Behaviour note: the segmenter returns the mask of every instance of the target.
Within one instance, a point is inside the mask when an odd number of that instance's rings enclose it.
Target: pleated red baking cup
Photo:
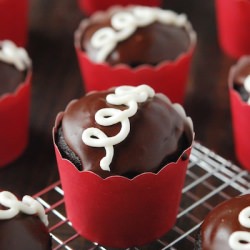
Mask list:
[[[113,176],[103,179],[94,173],[89,171],[80,171],[69,161],[63,158],[54,140],[54,146],[60,177],[64,194],[67,216],[75,229],[80,235],[89,240],[108,247],[125,248],[143,245],[152,241],[160,237],[170,230],[175,224],[185,178],[188,161],[191,149],[191,146],[183,152],[177,162],[166,165],[157,173],[147,173],[141,174],[132,179],[130,179],[120,176]],[[60,113],[57,117],[56,125],[53,130],[53,135],[54,139],[57,131],[57,127],[64,113]]]
[[[84,86],[86,92],[97,90],[98,91],[104,90],[122,85],[126,85],[137,86],[142,84],[146,84],[152,87],[156,92],[166,94],[172,102],[184,104],[185,96],[188,80],[191,61],[194,51],[193,45],[188,52],[181,55],[174,61],[165,61],[156,66],[144,65],[134,68],[132,68],[124,64],[120,64],[115,66],[112,66],[106,63],[96,63],[90,60],[86,53],[77,48],[76,51],[81,72]]]
[[[0,0],[0,40],[7,40],[5,39],[12,40],[16,44],[21,47],[25,47],[26,43],[27,43],[28,31],[28,11],[29,7],[28,0]]]
[[[250,0],[216,0],[216,8],[218,28],[218,34],[220,45],[224,52],[230,56],[237,59],[242,56],[250,53],[250,31],[249,33],[250,25]]]
[[[105,10],[109,8],[110,6],[117,5],[125,6],[133,4],[136,5],[150,6],[152,7],[157,6],[161,6],[162,0],[107,0],[103,1],[97,0],[78,0],[78,4],[80,8],[85,14],[90,15],[97,11],[101,10]]]
[[[248,62],[249,65],[250,61],[250,57],[243,57],[238,61],[237,66],[233,66],[230,70],[229,77],[229,92],[231,108],[232,121],[235,150],[236,156],[242,166],[250,171],[250,160],[249,156],[250,152],[250,142],[249,144],[250,138],[249,130],[250,118],[250,105],[243,101],[240,95],[233,87],[233,81],[235,74],[240,67],[242,65]]]
[[[26,147],[28,143],[29,113],[30,101],[31,79],[31,72],[29,72],[27,76],[25,81],[18,86],[15,92],[5,94],[0,97],[0,115],[1,119],[0,126],[0,136],[1,140],[0,147],[0,167],[3,167],[10,163],[16,159],[22,154]]]

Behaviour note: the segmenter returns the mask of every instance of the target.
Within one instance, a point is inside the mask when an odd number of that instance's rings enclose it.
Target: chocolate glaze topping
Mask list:
[[[81,139],[82,131],[90,127],[95,127],[101,129],[107,136],[114,136],[119,132],[121,127],[120,123],[110,126],[101,126],[96,123],[94,117],[96,112],[103,108],[117,108],[123,110],[128,107],[122,106],[115,106],[106,102],[106,96],[114,91],[93,92],[78,100],[72,101],[67,107],[64,113],[61,126],[58,131],[58,139],[57,144],[63,156],[75,162],[67,151],[64,144],[66,143],[70,151],[74,152],[74,158],[79,158],[77,166],[80,170],[90,170],[105,178],[111,175],[121,175],[131,177],[144,172],[156,172],[162,166],[169,162],[176,161],[183,151],[190,146],[192,139],[192,132],[190,126],[186,120],[179,115],[166,98],[165,96],[158,94],[144,102],[139,104],[139,108],[136,114],[130,118],[131,129],[126,139],[120,143],[114,146],[114,157],[110,166],[111,171],[105,171],[100,168],[100,160],[104,157],[105,153],[104,148],[98,148],[85,145]]]
[[[222,203],[212,210],[209,214],[205,219],[201,227],[201,238],[202,250],[231,250],[228,243],[231,234],[236,231],[241,231],[250,232],[250,229],[242,226],[239,222],[238,217],[241,210],[249,206],[250,206],[250,194],[234,198]]]
[[[16,69],[14,65],[8,64],[4,62],[0,61],[0,96],[6,93],[9,93],[14,92],[18,85],[24,81],[27,74],[27,71],[20,71]]]
[[[0,250],[8,250],[12,249],[19,250],[48,250],[52,249],[51,246],[51,239],[47,229],[43,222],[35,215],[27,215],[23,213],[19,213],[12,219],[0,220]],[[0,209],[6,209],[1,204]]]
[[[250,93],[246,91],[246,90],[243,84],[247,76],[250,75],[250,57],[246,57],[242,59],[244,60],[240,60],[234,67],[235,70],[233,78],[233,88],[237,91],[238,91],[243,101],[247,102],[250,96]]]
[[[146,64],[155,65],[165,60],[174,60],[181,54],[190,48],[190,35],[185,28],[176,27],[175,25],[167,25],[159,22],[155,22],[147,26],[138,28],[137,29],[134,34],[127,39],[118,43],[115,49],[110,54],[105,61],[111,65],[122,63],[135,67],[142,64]],[[96,62],[96,55],[97,51],[90,43],[90,39],[96,31],[104,27],[111,27],[110,20],[113,14],[123,10],[121,7],[110,11],[99,13],[96,16],[83,21],[76,32],[75,38],[76,42],[76,46],[85,51],[92,60]]]

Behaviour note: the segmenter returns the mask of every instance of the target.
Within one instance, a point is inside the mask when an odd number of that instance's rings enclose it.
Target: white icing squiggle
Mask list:
[[[12,41],[8,40],[5,40],[0,42],[0,61],[7,62],[5,63],[13,64],[18,70],[23,71],[27,69],[31,66],[31,60],[28,55],[25,49],[20,47],[17,47]]]
[[[117,43],[124,40],[128,38],[135,32],[138,27],[144,27],[149,25],[157,21],[164,24],[169,25],[174,25],[178,27],[186,27],[191,26],[187,20],[186,15],[182,14],[178,14],[174,12],[169,10],[165,10],[158,8],[154,8],[138,6],[118,13],[114,14],[111,19],[111,27],[105,27],[96,31],[93,35],[90,41],[91,45],[98,50],[96,61],[99,62],[103,62],[114,48],[116,47]]]
[[[15,195],[14,195],[10,192],[6,191],[2,191],[1,193],[0,191],[0,204],[9,209],[4,210],[0,210],[0,219],[4,220],[14,218],[17,214],[21,212],[30,215],[37,215],[46,226],[48,225],[48,219],[44,209],[42,205],[36,200],[30,196],[27,195],[23,197],[22,201],[19,201]]]
[[[248,75],[245,79],[243,84],[245,89],[246,89],[246,90],[250,95],[250,75]],[[248,104],[250,104],[250,96],[249,99],[247,101]]]
[[[231,234],[229,240],[229,246],[234,250],[249,250],[250,248],[250,232],[242,231],[236,231]],[[239,217],[239,219],[238,217],[240,223],[243,227],[250,228],[250,206],[245,208],[240,212]]]
[[[106,171],[110,171],[110,165],[112,161],[114,153],[114,145],[115,145],[123,141],[128,135],[130,131],[130,123],[128,118],[132,116],[137,112],[138,108],[138,104],[146,101],[149,97],[153,97],[155,93],[153,89],[147,85],[142,85],[135,87],[129,86],[125,86],[117,87],[114,94],[107,95],[106,100],[109,104],[118,105],[123,105],[128,106],[128,109],[122,111],[118,109],[112,108],[104,108],[96,112],[95,116],[95,120],[99,125],[104,126],[110,126],[121,122],[121,129],[119,133],[113,137],[109,137],[103,132],[99,129],[93,127],[85,129],[82,134],[82,139],[85,144],[89,146],[96,147],[104,147],[106,152],[105,157],[101,159],[100,164],[101,168]]]

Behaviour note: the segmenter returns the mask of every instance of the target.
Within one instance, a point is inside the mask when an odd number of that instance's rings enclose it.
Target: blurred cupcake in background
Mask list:
[[[16,159],[23,152],[27,145],[28,141],[29,114],[31,79],[31,61],[25,49],[17,46],[10,40],[0,41],[0,114],[1,118],[0,129],[0,136],[1,140],[0,149],[0,167],[4,166]]]
[[[176,220],[189,157],[194,136],[192,122],[180,104],[173,104],[164,94],[156,93],[149,85],[140,85],[136,87],[126,85],[102,91],[94,91],[77,100],[71,101],[63,112],[58,114],[53,131],[54,145],[60,177],[64,193],[67,215],[77,232],[84,237],[105,246],[121,248],[143,245],[157,239],[172,228]]]
[[[250,0],[215,0],[217,18],[218,30],[218,34],[220,45],[223,51],[228,55],[236,59],[244,55],[250,54],[250,34],[249,30],[250,24]]]
[[[103,1],[95,0],[78,0],[78,4],[80,8],[86,15],[90,15],[97,11],[103,10],[107,10],[108,8],[112,6],[117,5],[125,6],[135,4],[133,5],[152,6],[160,6],[162,2],[162,0],[118,0],[107,0]]]
[[[6,39],[11,40],[17,44],[18,46],[25,47],[27,42],[28,34],[28,15],[29,5],[28,0],[0,0],[0,40],[4,40]]]
[[[104,12],[98,12],[94,14],[89,18],[82,21],[75,33],[75,45],[79,63],[86,91],[99,90],[103,90],[115,86],[126,84],[136,86],[144,82],[148,84],[158,92],[164,93],[174,102],[183,103],[189,72],[192,57],[196,43],[196,34],[187,18],[185,14],[178,14],[169,10],[164,10],[157,8],[138,6],[119,7],[115,6]]]
[[[231,107],[232,119],[233,130],[235,149],[236,155],[239,161],[244,168],[250,170],[250,158],[249,160],[250,145],[249,141],[250,141],[249,127],[250,121],[250,56],[241,57],[235,65],[231,67],[229,75],[229,90]]]

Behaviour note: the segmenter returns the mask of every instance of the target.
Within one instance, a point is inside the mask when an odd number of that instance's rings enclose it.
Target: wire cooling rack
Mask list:
[[[186,250],[193,249],[193,245],[195,240],[195,234],[206,214],[217,204],[234,196],[250,192],[250,174],[216,154],[207,148],[196,142],[192,150],[188,167],[185,184],[183,190],[182,198],[176,223],[172,230],[162,237],[148,245],[138,248],[131,248],[134,250],[163,250],[167,249],[174,250]],[[53,250],[61,249],[74,250],[110,250],[87,240],[79,236],[72,227],[66,216],[64,204],[63,193],[60,182],[60,180],[34,196],[45,206],[50,222],[50,231],[52,238],[53,246]]]

